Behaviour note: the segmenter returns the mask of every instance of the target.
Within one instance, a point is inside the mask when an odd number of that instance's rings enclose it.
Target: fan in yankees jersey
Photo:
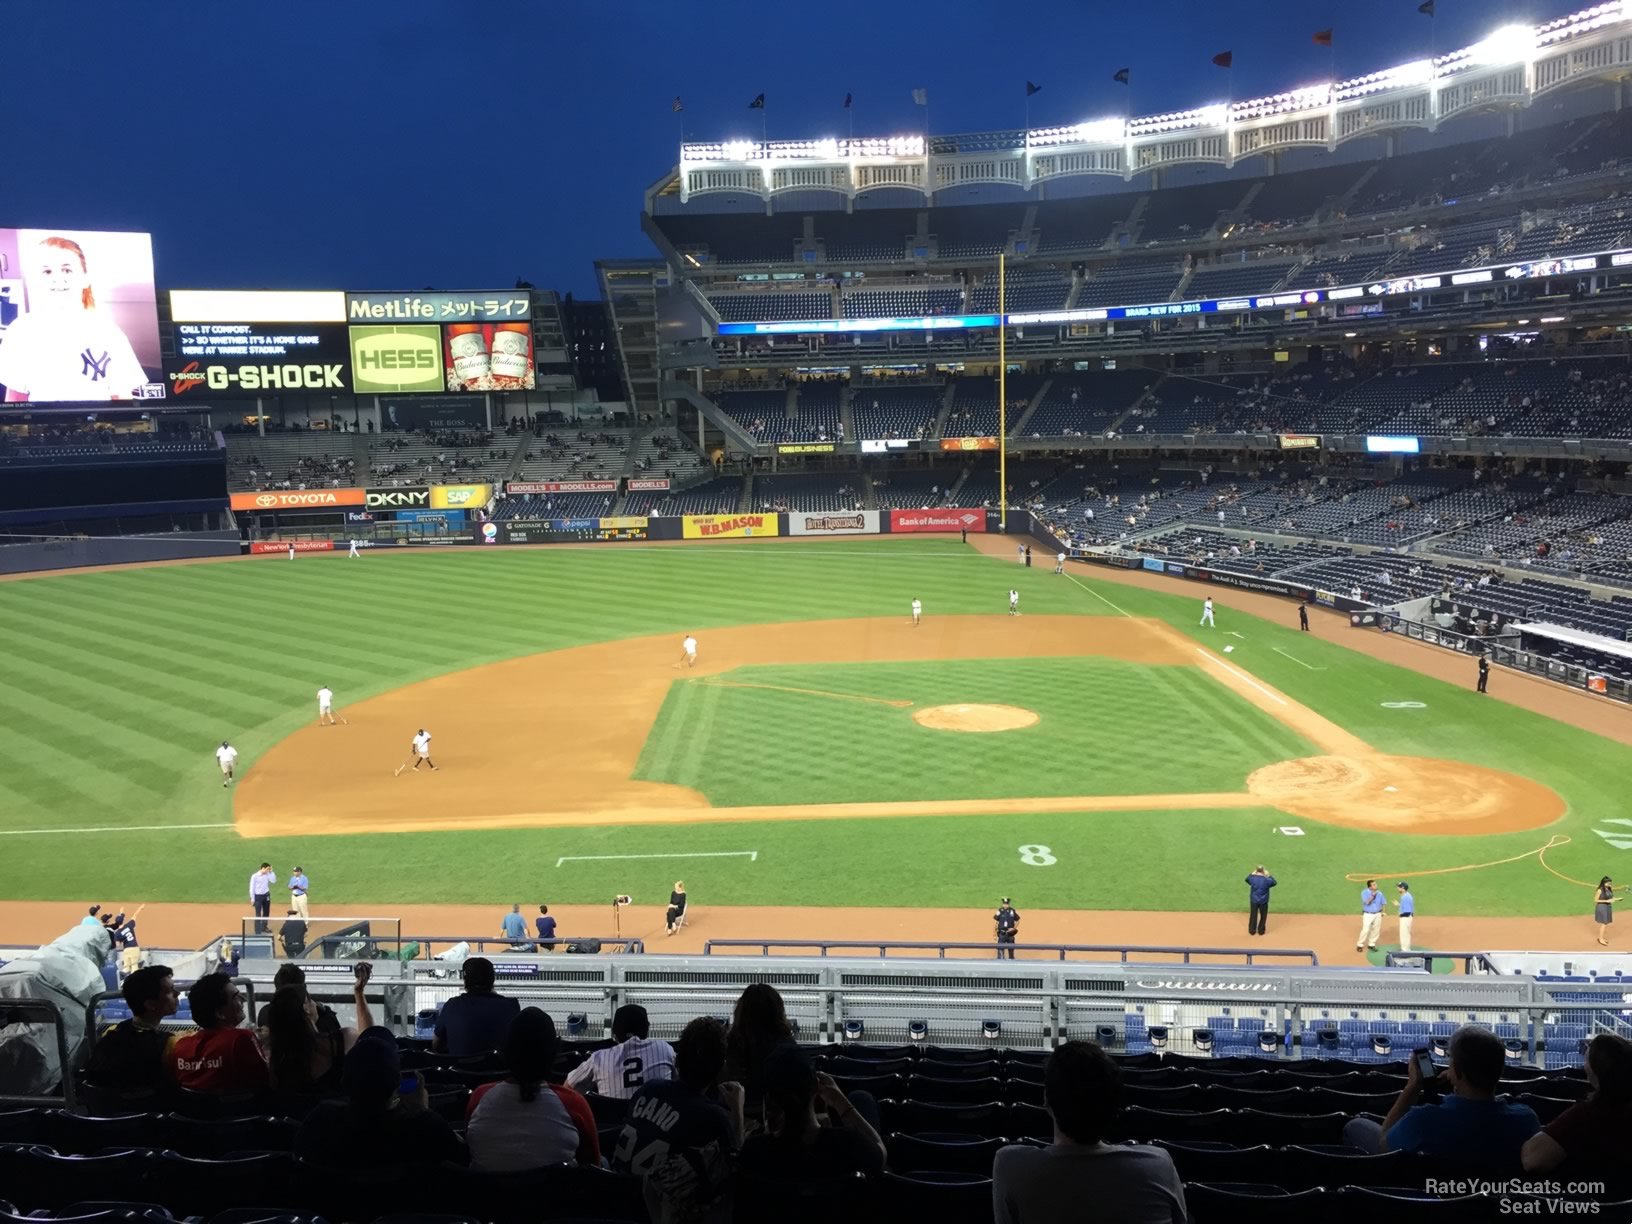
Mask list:
[[[27,289],[28,310],[0,331],[0,382],[8,402],[77,402],[130,400],[150,381],[130,341],[108,310],[98,308],[86,254],[80,244],[62,235],[48,235],[19,253]]]
[[[647,1083],[671,1079],[675,1076],[675,1051],[667,1041],[649,1039],[649,1017],[644,1007],[631,1004],[619,1008],[614,1014],[612,1026],[615,1045],[594,1052],[567,1076],[566,1086],[605,1097],[628,1099]]]

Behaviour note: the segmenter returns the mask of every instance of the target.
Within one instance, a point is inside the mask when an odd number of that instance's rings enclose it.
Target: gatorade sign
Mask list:
[[[391,326],[354,326],[349,328],[354,390],[359,393],[445,392],[441,329],[433,325],[395,325]]]

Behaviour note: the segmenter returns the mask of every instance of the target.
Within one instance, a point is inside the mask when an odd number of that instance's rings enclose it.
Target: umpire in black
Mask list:
[[[1016,942],[1020,915],[1012,906],[1010,898],[1004,897],[993,917],[995,926],[997,947],[997,959],[1014,959],[1015,954],[1013,946]]]
[[[1488,653],[1481,652],[1478,659],[1478,676],[1476,688],[1477,692],[1483,694],[1487,692],[1488,675],[1490,667]]]

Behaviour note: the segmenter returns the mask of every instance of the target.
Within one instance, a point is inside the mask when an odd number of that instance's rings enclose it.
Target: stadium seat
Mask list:
[[[1182,1181],[1187,1183],[1194,1181],[1209,1183],[1267,1183],[1278,1184],[1281,1153],[1266,1145],[1236,1147],[1226,1143],[1194,1142],[1174,1142],[1158,1140],[1150,1145],[1168,1152]]]
[[[1372,1154],[1341,1145],[1291,1145],[1278,1152],[1278,1167],[1273,1181],[1292,1190],[1324,1186],[1420,1185],[1428,1174],[1430,1164],[1414,1154],[1399,1152]]]
[[[1242,1221],[1251,1221],[1255,1224],[1306,1224],[1331,1207],[1337,1196],[1315,1189],[1292,1193],[1273,1185],[1190,1183],[1185,1186],[1186,1208],[1193,1224],[1235,1224]]]
[[[1203,1111],[1169,1111],[1131,1106],[1122,1111],[1113,1124],[1112,1134],[1115,1139],[1149,1141],[1160,1140],[1181,1141],[1188,1139],[1219,1141],[1229,1138],[1232,1129],[1230,1112],[1222,1109]],[[1256,1137],[1249,1142],[1266,1142]]]
[[[262,1152],[228,1159],[197,1158],[163,1151],[152,1166],[153,1195],[173,1211],[193,1215],[208,1215],[250,1202],[275,1203],[287,1197],[291,1187],[299,1184],[295,1179],[297,1164],[289,1153]]]
[[[836,1221],[864,1219],[869,1188],[860,1177],[849,1177],[804,1181],[781,1179],[763,1179],[740,1173],[736,1182],[733,1217],[737,1224],[764,1224],[767,1220],[781,1224],[832,1224]]]
[[[1341,1209],[1345,1215],[1357,1214],[1359,1218],[1374,1218],[1391,1222],[1400,1221],[1406,1224],[1447,1222],[1451,1224],[1484,1224],[1504,1216],[1496,1197],[1482,1195],[1442,1198],[1430,1196],[1404,1188],[1380,1188],[1349,1186],[1343,1189]]]
[[[941,1133],[970,1135],[980,1137],[1008,1133],[1004,1124],[1009,1115],[1008,1108],[997,1102],[970,1104],[939,1104],[909,1101],[880,1101],[883,1122],[888,1130],[909,1133]]]
[[[153,1133],[153,1117],[142,1113],[102,1117],[92,1117],[64,1111],[39,1111],[33,1140],[62,1153],[86,1155],[111,1148],[131,1148],[163,1146]]]
[[[928,1172],[961,1173],[990,1178],[996,1153],[1007,1141],[998,1137],[980,1139],[952,1136],[907,1135],[896,1133],[888,1139],[889,1167],[899,1173]]]
[[[921,1075],[910,1075],[905,1078],[904,1091],[908,1099],[932,1103],[973,1104],[1002,1099],[1005,1086],[995,1078],[973,1079],[946,1079]]]
[[[1236,1141],[1245,1144],[1265,1143],[1280,1146],[1339,1143],[1348,1116],[1340,1113],[1298,1114],[1284,1114],[1252,1109],[1244,1109],[1235,1113],[1232,1128]]]
[[[488,1173],[459,1169],[446,1170],[438,1185],[426,1195],[427,1205],[453,1212],[467,1212],[487,1221],[521,1224],[587,1216],[640,1224],[648,1218],[639,1179],[579,1165],[557,1165],[519,1173]]]
[[[993,1183],[989,1177],[954,1173],[908,1175],[886,1172],[878,1181],[876,1196],[881,1218],[895,1220],[919,1217],[933,1219],[939,1224],[991,1224],[993,1217]]]
[[[149,1142],[188,1156],[220,1159],[236,1152],[275,1152],[292,1150],[299,1122],[283,1117],[252,1117],[204,1121],[177,1114],[166,1114],[159,1118],[155,1130],[149,1132]]]

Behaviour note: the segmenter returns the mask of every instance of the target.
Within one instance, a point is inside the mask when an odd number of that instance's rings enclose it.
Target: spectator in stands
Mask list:
[[[556,918],[550,916],[547,904],[540,904],[539,909],[539,914],[534,920],[541,950],[547,952],[555,951]]]
[[[1574,1178],[1626,1178],[1626,1152],[1632,1151],[1632,1042],[1616,1034],[1600,1032],[1588,1042],[1585,1060],[1586,1074],[1593,1091],[1585,1098],[1573,1104],[1538,1133],[1527,1139],[1521,1153],[1525,1174],[1550,1173],[1565,1164]]]
[[[717,1083],[726,1059],[726,1027],[715,1018],[701,1016],[687,1024],[675,1046],[675,1078],[646,1083],[634,1096],[610,1166],[618,1174],[642,1169],[648,1211],[655,1224],[729,1224],[732,1212],[723,1194],[730,1181],[744,1126],[742,1086],[731,1082]]]
[[[416,1076],[411,1086],[403,1082],[398,1048],[394,1036],[383,1026],[365,1029],[344,1059],[341,1081],[347,1100],[321,1103],[303,1121],[295,1137],[294,1150],[296,1157],[311,1164],[348,1171],[391,1169],[419,1172],[443,1163],[469,1164],[469,1149],[447,1121],[430,1111],[424,1080]]]
[[[533,952],[536,948],[527,941],[527,927],[525,918],[521,915],[521,907],[519,903],[514,903],[510,912],[502,918],[500,936],[510,941],[513,951],[527,953]]]
[[[1117,1064],[1095,1042],[1069,1041],[1052,1052],[1044,1073],[1044,1098],[1054,1125],[1053,1145],[1047,1148],[1008,1145],[997,1152],[993,1170],[993,1208],[996,1224],[1071,1224],[1085,1217],[1088,1203],[1094,1216],[1124,1224],[1181,1224],[1187,1218],[1183,1188],[1170,1155],[1158,1148],[1107,1144],[1104,1140],[1122,1103],[1122,1076]]]
[[[764,983],[754,983],[747,987],[737,1001],[728,1035],[725,1075],[728,1079],[742,1084],[749,1107],[757,1108],[763,1097],[762,1073],[766,1060],[775,1051],[783,1047],[795,1047],[795,1041],[781,997],[774,987]]]
[[[321,1032],[317,1025],[317,1006],[303,984],[279,987],[268,1008],[265,1042],[273,1087],[282,1093],[321,1094],[340,1088],[344,1055],[357,1043],[359,1029],[373,1028],[373,1018],[364,993],[373,965],[359,961],[354,968],[353,998],[358,1028],[343,1027],[337,1031]]]
[[[262,1093],[270,1086],[268,1066],[253,1031],[242,1027],[245,1019],[244,994],[233,977],[216,972],[199,978],[188,992],[191,1016],[198,1029],[173,1041],[165,1060],[175,1082],[186,1090],[213,1095],[236,1095]]]
[[[742,1171],[764,1179],[821,1180],[856,1174],[882,1173],[887,1151],[875,1128],[828,1075],[815,1072],[802,1052],[790,1044],[776,1049],[763,1063],[763,1084],[767,1129],[744,1142],[740,1164]],[[816,1113],[817,1101],[821,1102],[831,1125],[821,1126]]]
[[[298,964],[286,963],[279,967],[273,979],[274,992],[291,985],[304,988],[306,979],[303,969]],[[316,1011],[315,1025],[319,1034],[339,1032],[342,1027],[335,1012],[324,1004],[314,1004]],[[263,1031],[267,1028],[272,1004],[268,1002],[260,1010],[256,1019],[257,1027]]]
[[[556,1030],[551,1017],[538,1008],[520,1009],[509,1028],[503,1049],[510,1074],[501,1082],[482,1085],[474,1091],[467,1106],[467,1135],[473,1168],[491,1172],[517,1171],[570,1162],[599,1167],[600,1153],[596,1123],[588,1102],[574,1088],[551,1085],[547,1081],[557,1050]]]
[[[1450,1039],[1450,1067],[1437,1078],[1450,1088],[1450,1093],[1434,1103],[1418,1103],[1433,1086],[1423,1081],[1415,1058],[1411,1059],[1407,1083],[1381,1124],[1365,1117],[1351,1119],[1344,1128],[1344,1142],[1368,1152],[1399,1151],[1414,1152],[1497,1173],[1518,1171],[1522,1146],[1539,1128],[1538,1118],[1531,1108],[1495,1096],[1505,1062],[1504,1043],[1488,1030],[1464,1025]]]
[[[618,1008],[613,1017],[612,1028],[615,1045],[594,1052],[567,1075],[566,1082],[568,1087],[602,1096],[626,1099],[647,1083],[673,1078],[675,1050],[667,1041],[649,1039],[650,1025],[646,1009],[638,1004],[627,1004]]]
[[[494,991],[495,973],[492,961],[484,957],[470,957],[464,961],[461,970],[465,991],[443,1005],[435,1027],[432,1047],[434,1051],[464,1056],[497,1050],[505,1040],[510,1026],[521,1009],[515,999],[499,995]]]
[[[170,966],[153,965],[136,970],[126,977],[122,987],[122,997],[133,1015],[96,1040],[86,1074],[97,1084],[122,1091],[158,1090],[170,1084],[164,1059],[171,1037],[161,1027],[164,1019],[177,1013],[179,1001]]]

